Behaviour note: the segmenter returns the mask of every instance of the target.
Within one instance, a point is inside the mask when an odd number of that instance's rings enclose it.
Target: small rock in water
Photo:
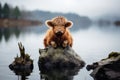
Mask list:
[[[88,65],[87,64],[87,68],[86,66],[87,70],[91,70],[92,68],[93,72],[90,74],[94,79],[95,80],[120,80],[120,53],[118,52],[113,52],[108,55],[108,56],[109,57],[101,60],[101,61],[93,63],[94,64]]]

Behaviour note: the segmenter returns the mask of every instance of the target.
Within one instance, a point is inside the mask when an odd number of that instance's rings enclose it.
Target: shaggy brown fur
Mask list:
[[[72,22],[67,20],[65,17],[59,16],[57,17],[56,17],[51,20],[47,20],[46,23],[46,24],[49,28],[49,30],[48,30],[44,39],[44,46],[47,47],[50,45],[53,47],[62,47],[71,46],[72,48],[73,41],[72,37],[68,29],[69,28],[71,27],[73,23]]]

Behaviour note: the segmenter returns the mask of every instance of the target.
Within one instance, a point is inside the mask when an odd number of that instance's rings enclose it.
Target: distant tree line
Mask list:
[[[21,15],[21,12],[18,6],[14,7],[15,8],[9,7],[11,6],[6,3],[2,6],[0,2],[0,18],[8,18],[19,19]]]

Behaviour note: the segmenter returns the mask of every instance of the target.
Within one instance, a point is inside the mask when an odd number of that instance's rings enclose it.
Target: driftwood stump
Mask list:
[[[90,74],[94,79],[95,80],[120,80],[120,53],[116,52],[113,52],[109,54],[108,58],[102,59],[101,61],[93,63],[94,64],[88,65],[87,64],[87,68],[86,66],[87,70],[91,70],[92,68],[93,72]]]
[[[18,55],[16,56],[14,61],[9,65],[9,68],[14,71],[16,75],[22,75],[22,77],[24,77],[30,75],[31,71],[32,73],[33,67],[33,60],[31,59],[30,58],[29,54],[27,54],[25,53],[25,49],[21,42],[19,43],[18,44],[20,52],[20,58]]]

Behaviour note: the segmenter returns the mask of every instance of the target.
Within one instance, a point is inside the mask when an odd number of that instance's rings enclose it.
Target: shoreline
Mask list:
[[[41,22],[36,20],[32,20],[22,19],[0,19],[0,27],[24,27],[37,25],[41,25],[43,23]]]

